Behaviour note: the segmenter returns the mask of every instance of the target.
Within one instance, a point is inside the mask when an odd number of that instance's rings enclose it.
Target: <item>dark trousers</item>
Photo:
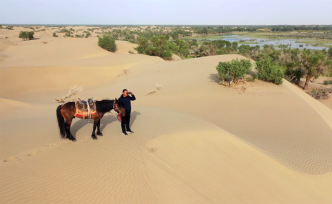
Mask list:
[[[129,131],[130,129],[129,125],[130,123],[130,116],[131,112],[127,112],[127,110],[125,116],[121,118],[121,124],[122,132],[126,132],[126,130]]]

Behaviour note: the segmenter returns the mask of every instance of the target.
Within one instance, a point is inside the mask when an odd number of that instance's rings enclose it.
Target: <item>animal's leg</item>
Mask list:
[[[93,129],[91,137],[95,140],[97,140],[98,139],[95,134],[95,132],[98,121],[96,118],[94,121]]]
[[[97,124],[97,135],[102,136],[103,136],[102,132],[100,130],[100,123],[101,119],[100,118]]]
[[[72,136],[71,131],[70,133],[70,128],[72,121],[72,119],[68,121],[65,121],[65,126],[66,134],[68,139],[74,141],[72,142],[76,142],[76,138]]]

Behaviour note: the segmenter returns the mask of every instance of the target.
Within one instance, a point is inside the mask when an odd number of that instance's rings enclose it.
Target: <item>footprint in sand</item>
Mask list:
[[[157,148],[147,148],[148,152],[151,153],[156,152]]]
[[[9,157],[5,159],[4,158],[4,162],[8,162],[12,161],[17,160],[16,156],[11,156]]]
[[[57,145],[55,144],[47,144],[46,147],[55,147]]]
[[[38,151],[34,151],[32,152],[31,152],[27,155],[30,156],[34,156],[37,152]]]

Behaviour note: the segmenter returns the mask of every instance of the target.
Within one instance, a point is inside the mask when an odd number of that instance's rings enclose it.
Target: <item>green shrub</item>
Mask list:
[[[19,38],[22,38],[22,40],[30,40],[34,38],[34,32],[32,31],[28,32],[30,31],[21,31],[19,35]]]
[[[168,60],[172,59],[172,53],[179,51],[179,47],[173,43],[168,41],[168,37],[164,35],[162,36],[155,36],[151,37],[150,42],[149,41],[146,37],[139,37],[138,40],[138,47],[134,48],[141,54],[144,54],[152,56],[158,56],[166,60]]]
[[[235,59],[237,60],[233,60],[230,62],[219,62],[218,66],[216,68],[218,72],[218,76],[220,80],[225,81],[229,81],[227,78],[230,78],[230,83],[233,81],[235,83],[237,83],[239,78],[243,78],[245,74],[249,72],[251,69],[252,65],[250,61],[251,60],[247,60],[243,59],[241,60]]]
[[[13,30],[13,26],[7,26],[6,28],[9,30]]]
[[[90,32],[86,32],[85,38],[87,38],[92,34]]]
[[[0,25],[0,29],[2,29],[3,28],[1,24]]]
[[[53,36],[54,37],[58,37],[58,36],[54,31]]]
[[[326,80],[322,83],[325,85],[327,85],[332,84],[332,80]]]
[[[115,39],[109,35],[103,35],[102,37],[98,37],[98,45],[104,49],[109,51],[114,52],[116,51],[116,48]]]
[[[282,84],[282,80],[284,75],[279,66],[275,65],[270,57],[265,57],[265,58],[260,60],[256,62],[256,68],[258,72],[258,78],[264,81],[270,82],[276,84]]]
[[[327,52],[328,52],[329,57],[332,58],[332,47],[330,47]]]
[[[253,82],[258,78],[258,74],[255,72],[254,72],[250,73],[250,75],[252,77],[248,77],[247,80]]]

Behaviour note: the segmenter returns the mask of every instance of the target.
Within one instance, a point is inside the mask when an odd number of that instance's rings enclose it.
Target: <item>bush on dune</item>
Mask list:
[[[32,31],[28,32],[30,31],[21,31],[19,35],[19,38],[22,38],[22,40],[30,40],[34,38],[34,32]]]
[[[112,36],[108,35],[103,35],[102,37],[98,37],[98,45],[104,49],[112,52],[115,52],[117,48],[116,47],[115,40]]]
[[[139,46],[135,48],[140,54],[146,54],[152,56],[158,56],[166,60],[168,60],[172,59],[172,53],[176,52],[180,49],[175,44],[168,41],[168,36],[155,36],[151,37],[150,42],[149,41],[146,37],[140,37],[138,38],[138,42]]]
[[[237,60],[233,60],[230,62],[219,62],[218,66],[216,68],[218,72],[218,78],[222,81],[229,81],[229,86],[232,82],[236,83],[240,80],[238,79],[243,79],[246,73],[250,72],[252,65],[251,61],[249,60],[244,59],[240,60],[236,59]]]
[[[326,89],[321,88],[318,88],[314,89],[310,92],[307,93],[313,97],[313,98],[318,99],[328,99],[330,97],[330,93],[332,93],[332,88],[324,88]]]
[[[270,82],[276,84],[282,84],[282,80],[284,75],[282,71],[279,66],[275,65],[270,57],[266,57],[256,62],[256,68],[258,72],[258,78],[264,81]]]

